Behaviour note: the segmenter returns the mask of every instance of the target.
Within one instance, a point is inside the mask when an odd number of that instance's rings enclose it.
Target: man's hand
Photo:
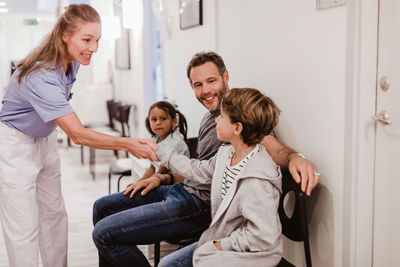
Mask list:
[[[130,137],[130,142],[131,146],[128,148],[128,152],[137,157],[138,158],[146,158],[152,161],[159,161],[159,160],[155,153],[155,148],[158,147],[152,140],[147,140],[144,142],[145,139],[131,138]]]
[[[144,196],[150,191],[156,188],[161,184],[161,180],[157,177],[153,176],[150,177],[142,180],[135,183],[129,184],[124,191],[123,195],[128,195],[130,191],[132,191],[130,195],[130,199],[131,198],[135,195],[137,191],[143,188],[144,188],[141,193],[142,196]]]
[[[271,156],[275,163],[279,165],[283,168],[288,168],[295,181],[299,184],[301,181],[301,188],[303,192],[310,196],[312,189],[318,184],[320,179],[320,175],[317,171],[314,165],[309,162],[292,149],[284,145],[278,141],[273,135],[268,135],[264,137],[261,143],[266,149]]]
[[[314,165],[309,162],[304,158],[297,154],[291,155],[288,165],[288,168],[294,179],[297,183],[301,183],[301,188],[303,192],[306,192],[306,195],[310,196],[312,191],[319,182],[320,178],[320,174],[317,171]]]

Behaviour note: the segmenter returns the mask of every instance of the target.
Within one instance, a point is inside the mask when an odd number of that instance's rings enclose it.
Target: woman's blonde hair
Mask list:
[[[18,79],[19,84],[24,76],[40,68],[49,69],[53,67],[59,67],[60,59],[66,56],[67,52],[65,43],[63,42],[62,38],[65,33],[71,34],[77,30],[82,24],[89,23],[101,23],[100,16],[96,10],[89,5],[85,4],[70,4],[57,21],[53,29],[40,44],[40,45],[30,52],[28,56],[18,63],[16,67],[19,70]]]

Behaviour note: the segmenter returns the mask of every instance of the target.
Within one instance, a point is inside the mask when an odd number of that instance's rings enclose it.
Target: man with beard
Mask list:
[[[201,229],[205,229],[210,224],[210,184],[201,184],[184,178],[182,183],[172,183],[183,178],[170,173],[157,177],[152,177],[140,180],[134,184],[127,187],[123,193],[117,193],[101,198],[95,202],[93,212],[93,221],[94,225],[93,238],[95,244],[99,251],[99,266],[150,266],[148,261],[136,245],[153,243],[179,236]],[[187,69],[187,76],[197,98],[209,111],[204,116],[201,123],[198,136],[197,159],[202,160],[210,159],[217,151],[221,143],[217,138],[215,119],[220,115],[219,104],[223,96],[229,89],[228,84],[229,76],[222,58],[214,52],[202,52],[196,54],[189,63]],[[272,135],[267,135],[261,142],[276,163],[284,168],[288,168],[296,182],[300,183],[303,191],[310,196],[312,189],[319,183],[319,174],[314,166],[306,160],[303,155],[282,144]]]

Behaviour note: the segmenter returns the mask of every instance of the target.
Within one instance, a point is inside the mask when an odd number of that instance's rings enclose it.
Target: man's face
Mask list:
[[[216,65],[211,62],[207,62],[202,65],[197,66],[192,68],[190,72],[191,85],[194,91],[197,98],[208,110],[212,111],[218,109],[220,102],[222,98],[228,90],[228,86],[229,76],[227,71],[221,76]]]

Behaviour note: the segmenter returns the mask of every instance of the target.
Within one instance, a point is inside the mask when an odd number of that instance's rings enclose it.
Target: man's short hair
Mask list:
[[[200,52],[195,54],[192,58],[187,67],[187,76],[191,83],[190,73],[192,68],[195,67],[205,64],[207,62],[211,62],[213,63],[217,66],[219,74],[222,76],[224,73],[226,69],[224,62],[221,56],[216,53],[212,51],[208,51],[210,52]]]
[[[223,99],[221,105],[222,109],[229,117],[232,123],[239,122],[243,125],[243,129],[241,133],[241,136],[244,143],[250,146],[260,143],[265,136],[271,133],[278,123],[279,121],[280,110],[272,100],[260,92],[259,90],[251,88],[236,88],[229,90]]]

